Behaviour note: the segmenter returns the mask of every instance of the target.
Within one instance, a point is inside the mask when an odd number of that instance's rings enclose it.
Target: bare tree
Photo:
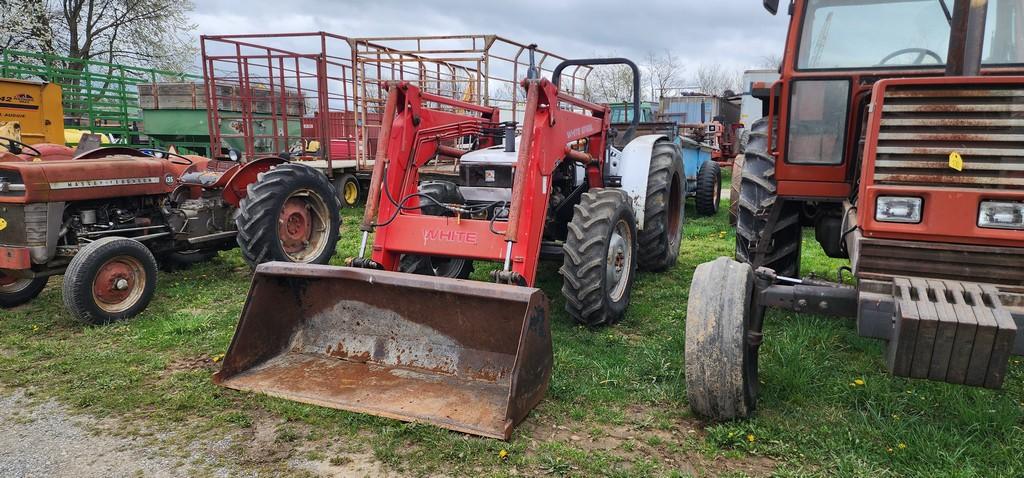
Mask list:
[[[660,54],[656,53],[652,51],[648,52],[643,68],[649,86],[648,97],[655,100],[664,95],[666,90],[674,89],[680,86],[684,69],[680,62],[679,58],[666,49]]]
[[[53,46],[53,31],[51,27],[53,16],[51,11],[44,0],[9,0],[0,12],[0,50],[18,49],[41,52],[52,50]]]
[[[701,64],[697,70],[693,82],[702,93],[720,96],[729,90],[736,91],[738,82],[738,76],[733,72],[728,71],[719,64]]]
[[[586,88],[583,95],[585,99],[595,102],[614,103],[631,103],[633,99],[633,71],[625,65],[612,65],[608,66],[595,66],[587,78]],[[641,90],[641,100],[643,100],[643,94]]]
[[[188,34],[196,29],[187,16],[194,6],[190,0],[8,0],[13,6],[5,5],[0,17],[4,29],[0,34],[0,47],[63,55],[81,61],[71,61],[66,67],[72,70],[83,70],[87,60],[153,67],[179,71],[192,65],[195,49]]]
[[[782,56],[777,54],[769,54],[761,57],[761,60],[758,66],[762,68],[769,69],[774,69],[776,70],[780,68],[782,63]]]

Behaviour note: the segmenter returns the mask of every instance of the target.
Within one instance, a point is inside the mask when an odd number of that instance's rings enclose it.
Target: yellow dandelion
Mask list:
[[[893,453],[893,451],[894,451],[892,447],[888,447],[887,450],[888,453]]]
[[[898,448],[902,450],[907,448],[907,445],[903,442],[899,442],[897,446],[898,446]]]
[[[863,379],[859,378],[856,378],[853,383],[857,386],[861,386],[865,385],[865,381]]]
[[[507,450],[503,449],[499,451],[498,455],[499,459],[506,460],[509,454]]]
[[[37,331],[39,330],[39,326],[37,325],[33,325],[32,328],[33,331]]]
[[[751,443],[752,443],[756,440],[756,436],[752,434],[748,434],[746,437],[747,441]]]
[[[217,363],[223,359],[224,358],[224,354],[219,354],[211,358],[214,363]]]

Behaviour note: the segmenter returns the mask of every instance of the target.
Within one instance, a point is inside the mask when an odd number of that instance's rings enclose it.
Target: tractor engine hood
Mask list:
[[[0,162],[0,193],[0,203],[29,203],[88,200],[130,196],[157,195],[170,193],[177,181],[178,171],[168,160],[154,158],[118,155],[95,159],[57,160],[26,162]]]

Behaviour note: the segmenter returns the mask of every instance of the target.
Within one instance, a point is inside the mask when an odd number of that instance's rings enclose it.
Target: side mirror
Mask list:
[[[779,4],[779,0],[763,0],[763,5],[766,10],[773,15],[777,14]]]
[[[227,156],[228,156],[229,160],[235,162],[239,162],[241,158],[239,151],[233,148],[229,148]]]

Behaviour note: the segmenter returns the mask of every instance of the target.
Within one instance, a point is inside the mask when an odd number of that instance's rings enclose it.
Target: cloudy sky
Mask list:
[[[642,60],[646,52],[670,50],[683,61],[687,78],[703,63],[719,62],[732,71],[759,67],[766,56],[781,54],[788,17],[783,13],[775,17],[768,14],[757,0],[518,0],[513,2],[454,0],[250,0],[243,2],[220,0],[196,0],[193,18],[198,27],[197,34],[229,34],[275,32],[324,31],[354,37],[416,35],[497,34],[522,43],[536,43],[542,48],[570,57],[620,55]]]

